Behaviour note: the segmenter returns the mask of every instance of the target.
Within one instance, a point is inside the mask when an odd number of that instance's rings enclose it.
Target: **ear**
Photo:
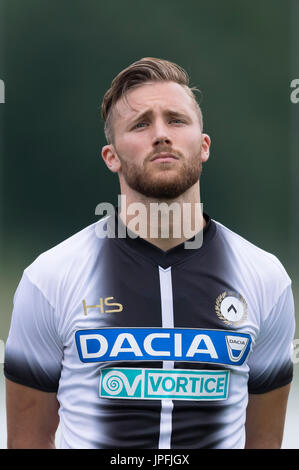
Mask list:
[[[210,137],[206,134],[202,134],[202,145],[201,154],[202,162],[205,162],[209,159],[211,141]]]
[[[119,171],[121,167],[121,163],[118,157],[113,145],[111,144],[103,147],[102,150],[101,154],[104,161],[109,170],[115,173]]]

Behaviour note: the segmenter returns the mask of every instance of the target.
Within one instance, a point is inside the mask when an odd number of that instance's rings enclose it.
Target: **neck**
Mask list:
[[[203,229],[205,225],[205,221],[202,214],[200,202],[200,189],[198,183],[177,198],[173,199],[161,200],[148,198],[138,193],[131,191],[122,194],[121,199],[121,204],[120,217],[124,224],[133,232],[164,251],[166,251],[184,242],[192,237]]]

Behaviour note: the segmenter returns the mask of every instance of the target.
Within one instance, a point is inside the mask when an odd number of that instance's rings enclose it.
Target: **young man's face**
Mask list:
[[[174,199],[198,182],[201,172],[202,163],[208,159],[210,142],[209,137],[201,132],[198,115],[196,111],[194,102],[182,86],[174,82],[149,82],[135,89],[129,90],[126,95],[126,101],[123,97],[116,104],[113,121],[114,137],[114,145],[104,146],[102,153],[103,157],[111,170],[119,173],[120,183],[122,188],[128,187],[148,197],[162,199]]]

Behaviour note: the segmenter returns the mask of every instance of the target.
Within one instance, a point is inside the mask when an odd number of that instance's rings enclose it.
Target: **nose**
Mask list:
[[[166,143],[167,144],[171,144],[171,142],[169,138],[167,136],[163,135],[162,137],[162,135],[158,137],[155,137],[154,142],[154,146],[155,146]]]
[[[171,139],[169,138],[166,126],[161,122],[156,122],[154,134],[153,143],[154,146],[157,146],[161,144],[171,144]]]
[[[157,131],[156,134],[153,140],[153,145],[156,146],[166,144],[171,145],[171,141],[164,129],[161,129],[160,133],[157,129]]]

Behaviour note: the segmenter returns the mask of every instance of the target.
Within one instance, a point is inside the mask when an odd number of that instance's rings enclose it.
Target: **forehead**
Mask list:
[[[156,111],[170,110],[185,114],[195,118],[196,114],[195,110],[194,101],[184,88],[180,84],[173,82],[149,82],[129,90],[124,97],[120,98],[115,105],[114,121],[116,127],[121,128],[131,120],[133,120],[140,114],[147,110]]]

